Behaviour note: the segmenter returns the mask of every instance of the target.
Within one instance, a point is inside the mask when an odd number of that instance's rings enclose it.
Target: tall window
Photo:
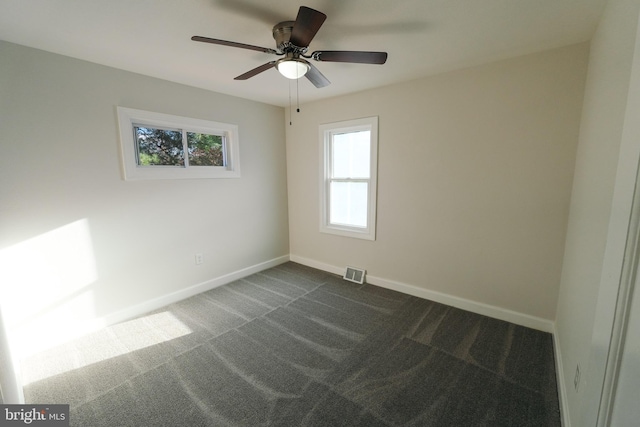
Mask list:
[[[322,232],[371,240],[375,240],[376,194],[377,160],[377,117],[367,118],[328,124],[320,126],[321,154],[322,163],[321,168],[321,218],[320,231]]]
[[[145,179],[218,178],[235,178],[240,176],[238,145],[238,127],[233,125],[118,107],[118,112],[125,176],[126,180]]]

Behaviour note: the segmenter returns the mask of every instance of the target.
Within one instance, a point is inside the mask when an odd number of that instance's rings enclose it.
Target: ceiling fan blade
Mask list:
[[[317,88],[321,88],[329,85],[330,81],[316,68],[313,64],[309,63],[310,68],[305,75],[306,78],[314,84]]]
[[[234,78],[234,80],[246,80],[252,77],[269,69],[274,67],[277,61],[272,61],[267,63],[253,69],[245,73]]]
[[[308,47],[310,43],[326,19],[326,15],[323,13],[305,6],[300,6],[290,37],[290,43],[300,48]]]
[[[334,62],[362,63],[371,64],[383,64],[386,62],[388,54],[385,52],[375,52],[353,51],[316,51],[310,56],[317,61]]]
[[[273,49],[257,46],[246,44],[229,41],[199,36],[193,36],[190,40],[196,41],[215,44],[246,49],[253,50],[266,53],[275,54],[279,53]]]

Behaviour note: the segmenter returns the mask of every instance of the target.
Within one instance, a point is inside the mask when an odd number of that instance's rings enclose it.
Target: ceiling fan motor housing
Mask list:
[[[273,27],[272,33],[274,40],[275,38],[277,48],[280,52],[285,53],[293,52],[298,53],[303,53],[307,51],[307,47],[303,47],[295,46],[290,43],[290,39],[295,21],[284,21],[277,24]]]

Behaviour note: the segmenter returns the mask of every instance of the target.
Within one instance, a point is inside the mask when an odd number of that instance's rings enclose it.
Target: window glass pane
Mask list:
[[[181,130],[170,130],[139,126],[134,126],[134,131],[136,140],[137,156],[137,164],[141,166],[152,166],[156,165],[167,166],[184,166],[184,158],[182,136]]]
[[[370,178],[370,131],[359,131],[339,134],[333,134],[332,141],[332,178]]]
[[[223,137],[220,135],[214,135],[199,133],[187,132],[187,141],[189,160],[189,166],[225,166],[224,152],[223,147]]]
[[[366,228],[367,226],[367,205],[368,183],[364,182],[330,182],[330,214],[329,223],[335,224]]]

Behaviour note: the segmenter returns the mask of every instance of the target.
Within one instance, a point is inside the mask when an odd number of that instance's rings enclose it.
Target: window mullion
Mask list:
[[[228,160],[227,143],[227,136],[228,135],[224,134],[221,139],[222,139],[222,146],[223,166],[226,168],[230,167],[229,166]]]
[[[335,182],[369,182],[370,180],[370,178],[330,178],[330,181]]]
[[[182,129],[182,138],[183,146],[184,160],[185,168],[189,168],[189,153],[188,149],[187,132],[185,129]]]

